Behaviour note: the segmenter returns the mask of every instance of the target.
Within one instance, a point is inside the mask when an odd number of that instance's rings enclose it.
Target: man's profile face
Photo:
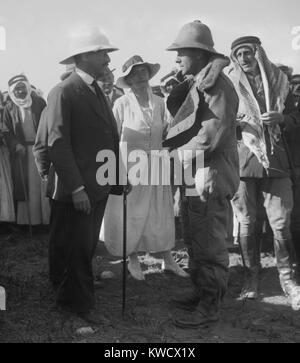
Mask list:
[[[176,62],[179,66],[181,72],[183,76],[188,75],[196,75],[199,71],[199,53],[200,52],[195,49],[186,48],[182,49],[179,49],[177,52]]]
[[[255,58],[255,54],[253,50],[248,47],[241,47],[236,51],[235,55],[238,62],[242,69],[245,73],[254,73],[256,69],[258,64],[256,59]]]
[[[85,54],[85,58],[89,68],[95,78],[99,78],[105,76],[109,70],[108,66],[110,62],[110,58],[108,55],[107,51],[103,50],[99,50],[101,51],[94,52],[90,52]]]
[[[14,92],[15,97],[19,99],[25,99],[28,94],[26,84],[22,82],[19,82],[14,89],[13,94]]]

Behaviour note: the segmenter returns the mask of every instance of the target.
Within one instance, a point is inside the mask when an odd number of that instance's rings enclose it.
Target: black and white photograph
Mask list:
[[[300,343],[300,0],[277,1],[265,0],[240,1],[168,0],[109,0],[53,0],[1,1],[0,10],[0,343],[101,343],[99,358],[136,360],[173,358],[200,359],[202,343]]]

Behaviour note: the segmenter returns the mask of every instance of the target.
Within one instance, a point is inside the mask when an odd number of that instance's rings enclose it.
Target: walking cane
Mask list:
[[[124,317],[125,312],[126,300],[126,276],[127,272],[126,268],[127,254],[127,190],[124,190],[123,199],[123,275],[122,296],[122,316]]]
[[[26,206],[28,218],[29,227],[30,243],[32,240],[32,236],[33,238],[32,231],[31,218],[30,213],[29,202],[26,185],[25,182],[24,174],[21,159],[22,158],[18,157],[19,166],[20,170],[22,185],[24,193]]]

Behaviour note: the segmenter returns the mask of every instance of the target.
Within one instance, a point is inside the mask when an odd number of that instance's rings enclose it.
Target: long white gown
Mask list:
[[[48,198],[46,198],[46,181],[41,180],[36,167],[31,145],[27,145],[27,157],[28,161],[27,165],[28,181],[28,192],[30,220],[32,225],[49,224],[50,216],[50,207]],[[24,121],[22,125],[23,130],[26,142],[33,144],[35,139],[36,133],[34,129],[31,110],[26,108],[24,111]],[[19,201],[17,207],[17,224],[24,225],[29,224],[28,215],[28,207],[24,201]]]
[[[163,185],[161,179],[159,185],[133,185],[132,190],[127,197],[127,255],[136,252],[157,252],[171,250],[175,244],[175,231],[172,192],[170,185]],[[150,108],[141,109],[132,91],[127,91],[125,95],[117,100],[114,107],[114,113],[119,129],[121,144],[127,141],[128,154],[134,150],[143,150],[149,157],[152,150],[160,151],[162,147],[162,134],[165,126],[166,112],[164,101],[159,97],[149,92],[150,98]],[[109,252],[115,256],[122,256],[123,252],[123,196],[110,195],[108,201],[99,238],[104,241]],[[153,157],[151,166],[144,166],[138,176],[147,178],[148,173],[149,179],[152,171],[152,179],[157,177],[158,169],[154,167],[159,163],[159,157]],[[136,184],[133,180],[135,173],[129,173],[129,183]],[[130,166],[137,165],[137,162],[128,163],[128,171],[133,170]]]

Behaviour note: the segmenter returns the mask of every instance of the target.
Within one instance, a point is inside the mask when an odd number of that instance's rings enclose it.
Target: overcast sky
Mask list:
[[[0,90],[6,89],[7,79],[23,71],[33,84],[42,89],[46,93],[59,81],[59,77],[64,71],[64,66],[58,64],[65,53],[67,45],[67,34],[73,29],[83,24],[97,24],[107,35],[112,43],[121,49],[111,54],[111,68],[117,68],[115,75],[119,75],[122,64],[132,55],[139,54],[147,61],[161,63],[162,69],[151,83],[156,84],[161,77],[173,68],[176,52],[168,52],[164,49],[172,43],[182,25],[188,22],[198,19],[207,24],[212,30],[216,50],[229,55],[231,42],[237,37],[245,35],[258,35],[271,61],[285,63],[294,68],[295,73],[300,73],[300,50],[296,51],[292,47],[292,29],[300,24],[300,0],[275,1],[271,0],[217,0],[147,0],[87,0],[83,1],[71,0],[28,0],[24,1],[8,0],[1,0],[0,15],[0,25],[5,27],[7,36],[6,43],[7,47],[6,51],[0,51]]]

